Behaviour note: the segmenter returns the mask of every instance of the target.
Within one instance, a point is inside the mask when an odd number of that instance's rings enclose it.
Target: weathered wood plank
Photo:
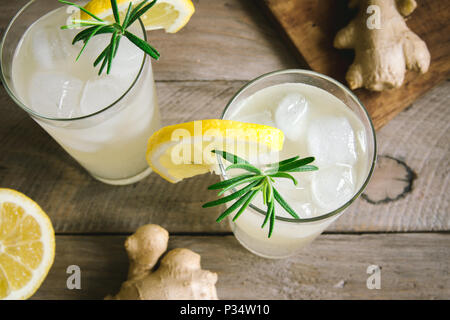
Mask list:
[[[160,60],[154,63],[155,80],[248,80],[267,72],[275,70],[302,66],[296,60],[268,19],[261,11],[256,3],[250,1],[228,0],[207,0],[205,1],[194,1],[196,11],[187,26],[175,34],[168,34],[161,30],[148,32],[149,42],[156,47],[161,54]],[[14,14],[28,1],[2,1],[0,15],[0,30],[5,29]]]
[[[354,57],[349,51],[338,50],[333,47],[333,40],[337,32],[347,24],[354,13],[347,6],[347,2],[342,1],[328,2],[309,0],[292,0],[286,1],[267,0],[263,1],[286,33],[291,43],[295,46],[299,53],[313,70],[326,74],[344,83],[346,72]],[[423,76],[413,72],[408,72],[401,88],[385,91],[381,93],[360,89],[356,90],[355,93],[368,109],[376,128],[379,129],[420,96],[450,76],[450,26],[447,22],[450,18],[449,2],[443,1],[422,0],[418,2],[417,8],[408,18],[407,24],[426,43],[431,55],[430,69]]]
[[[207,0],[205,1],[194,1],[196,12],[186,27],[176,34],[170,35],[160,31],[149,34],[151,42],[155,44],[162,54],[160,61],[155,64],[155,76],[157,80],[195,80],[199,79],[218,80],[248,80],[270,71],[287,68],[306,66],[301,64],[294,56],[267,17],[261,12],[257,3],[252,1],[226,0]]]
[[[172,236],[169,242],[170,248],[186,247],[202,255],[202,267],[218,273],[219,277],[217,285],[219,299],[450,299],[449,267],[450,241],[450,234],[373,234],[371,235],[323,235],[297,255],[286,260],[269,260],[257,257],[240,246],[233,236]],[[35,295],[33,299],[101,299],[108,294],[116,292],[126,277],[128,262],[123,246],[124,236],[57,236],[55,263],[43,285]],[[66,286],[67,275],[66,270],[68,266],[74,264],[81,268],[81,290],[68,290]],[[368,290],[365,284],[369,276],[366,272],[369,265],[377,265],[381,267],[381,289]]]
[[[200,204],[214,198],[214,192],[192,192],[192,190],[202,191],[218,178],[207,175],[189,180],[177,185],[170,185],[154,175],[134,186],[112,187],[104,185],[94,180],[85,172],[23,112],[19,110],[2,89],[0,95],[0,185],[17,189],[29,195],[41,204],[50,215],[58,232],[80,233],[89,232],[131,232],[140,225],[149,222],[159,223],[173,232],[218,232],[229,231],[228,225],[213,222],[221,208],[200,209]],[[330,229],[334,231],[403,231],[450,230],[449,199],[446,192],[448,184],[448,171],[437,168],[448,168],[449,143],[448,128],[450,114],[447,106],[449,87],[446,83],[416,103],[379,133],[380,154],[393,156],[404,160],[416,173],[418,177],[414,182],[412,192],[395,202],[374,205],[362,200],[356,202]],[[245,81],[193,81],[179,82],[165,81],[157,84],[163,122],[167,124],[202,118],[218,117],[229,98],[243,85]],[[216,22],[207,24],[219,34],[210,33],[212,38],[220,37],[229,24],[233,35],[238,34],[251,43],[256,42],[262,46],[271,46],[262,40],[268,38],[253,31],[251,38],[237,27],[252,29],[267,27],[259,18],[251,18],[257,13],[245,12],[251,5],[246,2],[222,1],[206,1],[197,6],[196,19],[210,21],[206,18],[225,14]],[[178,76],[169,64],[155,65],[156,71],[174,75],[163,79],[181,79],[191,72],[194,80],[199,73],[214,70],[207,65],[187,71],[185,63],[177,67],[182,77]],[[214,50],[205,50],[216,58],[206,61],[215,65],[220,65],[236,74],[244,68],[240,65],[234,71],[236,57],[229,57],[224,61],[220,60],[225,53],[218,53],[214,44]],[[23,1],[4,3],[0,12],[0,26],[4,26]],[[193,20],[194,30],[184,29],[193,37],[199,32],[200,26]],[[257,56],[258,66],[260,60],[277,59],[271,52],[267,52],[267,57]],[[172,60],[180,59],[175,50],[168,50],[173,55]],[[169,37],[162,44],[176,36],[161,33],[161,37]],[[229,42],[235,36],[226,35]],[[265,30],[263,34],[272,34],[270,30]],[[246,52],[252,52],[248,44]],[[227,10],[219,10],[221,5]]]
[[[450,179],[450,110],[448,103],[450,96],[450,82],[448,81],[434,89],[418,100],[411,106],[400,114],[377,133],[378,145],[378,155],[392,157],[401,161],[411,170],[415,178],[412,182],[412,189],[406,192],[397,200],[372,204],[364,200],[357,201],[330,229],[337,231],[347,230],[374,231],[401,231],[450,230],[450,199],[448,191]],[[384,184],[378,186],[387,191],[391,188],[390,181],[386,180]],[[394,175],[388,171],[383,173],[383,169],[376,169],[382,171],[374,174]],[[365,191],[370,199],[371,187]],[[351,229],[346,228],[351,225]]]
[[[222,208],[201,209],[201,204],[215,198],[215,192],[205,192],[207,186],[217,181],[217,177],[210,175],[200,176],[175,185],[169,184],[154,174],[135,185],[122,187],[108,186],[94,180],[77,164],[36,124],[8,98],[3,90],[0,94],[0,105],[2,109],[0,120],[0,186],[20,190],[40,203],[50,216],[58,232],[76,233],[97,232],[131,232],[141,225],[149,222],[161,224],[171,232],[229,232],[228,225],[213,222]],[[362,199],[353,204],[345,214],[329,228],[333,231],[413,231],[450,230],[448,186],[449,178],[449,135],[450,111],[448,105],[450,82],[446,82],[415,103],[411,108],[401,114],[378,133],[379,154],[391,156],[404,161],[417,175],[410,192],[394,202],[372,204]],[[195,119],[219,117],[225,104],[244,82],[217,81],[213,82],[159,82],[157,86],[164,124],[181,122]]]
[[[34,199],[48,212],[58,232],[80,233],[89,232],[131,232],[142,224],[150,222],[161,224],[172,232],[211,232],[228,230],[228,225],[214,223],[219,208],[204,211],[200,206],[214,197],[214,192],[207,193],[203,192],[207,186],[217,181],[217,177],[206,175],[173,185],[163,180],[155,174],[135,185],[121,187],[105,185],[93,179],[50,138],[25,112],[21,111],[3,90],[0,95],[3,116],[0,117],[0,186],[20,190]],[[163,118],[165,124],[203,118],[219,117],[227,101],[244,82],[185,83],[173,82],[162,82],[157,87]]]

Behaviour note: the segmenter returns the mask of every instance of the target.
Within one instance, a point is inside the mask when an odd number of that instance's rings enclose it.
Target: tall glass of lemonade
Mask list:
[[[340,83],[328,77],[311,71],[301,70],[284,70],[263,75],[247,84],[233,97],[224,110],[222,118],[231,120],[268,125],[283,130],[285,141],[279,159],[285,159],[295,156],[306,157],[310,156],[315,157],[314,165],[320,168],[316,171],[291,173],[299,182],[295,187],[290,180],[277,179],[273,185],[296,212],[301,219],[293,219],[277,202],[275,206],[276,221],[273,233],[269,239],[266,229],[261,228],[267,210],[261,197],[256,197],[242,215],[234,222],[230,219],[233,232],[240,243],[253,253],[270,258],[283,258],[293,254],[317,237],[321,232],[341,215],[344,211],[361,193],[367,184],[374,168],[376,156],[376,144],[374,128],[366,109],[352,92]],[[221,165],[223,178],[228,177],[223,165]]]
[[[103,34],[94,36],[77,62],[76,58],[82,46],[82,42],[72,45],[73,37],[81,30],[61,30],[60,27],[69,23],[73,13],[73,8],[63,5],[55,0],[32,0],[25,4],[13,19],[6,30],[0,48],[2,80],[7,91],[14,101],[42,127],[74,158],[95,178],[108,184],[127,184],[135,182],[148,175],[152,170],[146,165],[145,154],[147,139],[161,126],[150,57],[122,36],[110,73],[99,76],[98,71],[92,65],[96,58],[110,41],[111,35]],[[137,20],[128,29],[142,39],[146,40],[146,33],[141,21]]]

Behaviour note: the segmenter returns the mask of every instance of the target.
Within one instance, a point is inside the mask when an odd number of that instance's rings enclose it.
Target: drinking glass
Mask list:
[[[17,48],[24,34],[31,25],[44,15],[63,5],[55,0],[32,0],[26,2],[10,23],[5,32],[0,45],[1,73],[2,81],[7,92],[19,107],[25,111],[43,128],[76,160],[95,178],[105,183],[117,185],[122,185],[136,182],[150,174],[151,170],[147,164],[145,157],[147,140],[160,126],[160,119],[151,62],[147,55],[143,55],[139,72],[131,84],[120,96],[116,101],[109,105],[99,106],[96,112],[73,118],[58,118],[46,116],[32,109],[18,93],[13,80],[13,62]],[[145,28],[139,19],[142,33],[140,36],[147,40]],[[72,14],[72,10],[67,10],[67,18]]]
[[[271,86],[287,83],[303,83],[322,89],[333,95],[343,102],[358,118],[363,124],[367,142],[367,163],[363,181],[351,199],[338,208],[322,215],[310,218],[299,219],[277,216],[272,236],[268,238],[266,229],[261,228],[267,211],[251,204],[238,219],[234,222],[229,218],[230,225],[237,240],[246,248],[253,253],[266,258],[284,258],[292,255],[311,242],[319,235],[334,221],[343,214],[345,210],[358,198],[368,183],[373,171],[376,160],[376,140],[374,128],[368,112],[356,96],[346,87],[337,81],[327,76],[312,71],[296,69],[291,69],[272,72],[261,76],[249,82],[232,97],[222,114],[222,119],[231,119],[236,110],[239,110],[246,99],[258,91]],[[228,179],[224,166],[220,158],[218,158],[222,179]]]

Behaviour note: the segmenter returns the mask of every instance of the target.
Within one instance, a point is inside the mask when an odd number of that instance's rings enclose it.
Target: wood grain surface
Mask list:
[[[134,185],[118,187],[103,184],[92,178],[53,141],[38,125],[16,106],[3,90],[0,94],[0,103],[3,115],[0,119],[0,182],[2,186],[20,190],[41,204],[51,218],[58,233],[97,233],[132,232],[140,225],[151,222],[160,224],[172,232],[229,232],[228,225],[213,222],[223,208],[202,209],[200,205],[215,198],[215,192],[205,190],[208,185],[218,181],[217,177],[209,174],[193,178],[174,185],[167,182],[154,174]],[[448,106],[450,87],[450,82],[445,82],[418,101],[378,132],[379,155],[392,156],[405,162],[417,175],[410,192],[394,202],[372,204],[361,198],[349,208],[347,212],[328,229],[334,232],[450,230],[448,197],[450,141],[449,131],[450,115]],[[163,120],[167,124],[202,118],[218,117],[227,101],[244,82],[213,81],[205,82],[159,82],[157,86]]]
[[[347,69],[353,59],[353,55],[350,50],[344,51],[333,48],[333,40],[336,33],[348,23],[354,11],[347,9],[347,1],[288,0],[284,1],[272,0],[264,0],[270,12],[283,29],[289,39],[309,66],[315,71],[326,74],[345,83],[344,77]],[[408,19],[407,25],[427,43],[431,56],[431,63],[428,72],[423,75],[408,71],[403,87],[378,93],[362,89],[354,91],[367,108],[377,129],[382,127],[402,110],[407,107],[415,100],[436,85],[450,76],[450,12],[450,1],[420,0],[417,8]]]
[[[123,245],[124,237],[142,224],[157,223],[168,229],[172,235],[170,247],[188,247],[201,254],[203,266],[219,273],[218,292],[220,298],[268,299],[357,298],[449,298],[448,267],[450,225],[448,186],[449,179],[450,139],[449,133],[450,111],[448,107],[450,83],[446,81],[415,102],[378,132],[379,156],[391,157],[400,161],[414,173],[410,190],[401,194],[397,200],[371,203],[361,198],[327,230],[330,234],[323,235],[302,253],[290,259],[277,261],[261,259],[245,251],[231,235],[227,224],[214,222],[221,208],[201,209],[201,204],[215,198],[214,192],[207,192],[205,187],[219,180],[216,176],[205,175],[172,185],[153,174],[137,184],[121,187],[108,186],[93,179],[73,160],[24,112],[17,107],[4,90],[0,87],[0,187],[14,188],[25,193],[38,202],[50,216],[58,236],[55,263],[48,277],[34,298],[75,299],[101,299],[107,294],[116,292],[127,273],[127,260]],[[195,0],[196,11],[190,23],[179,34],[169,35],[159,31],[149,33],[150,40],[163,54],[161,60],[153,64],[163,123],[168,124],[203,118],[217,118],[232,95],[251,78],[275,69],[305,66],[295,56],[274,25],[255,2],[240,0]],[[370,263],[382,266],[382,290],[368,290],[365,285],[367,267]],[[82,272],[82,290],[66,290],[66,268],[72,264],[80,265]],[[25,1],[19,0],[0,3],[0,32],[4,31],[9,20]],[[376,193],[391,192],[389,185],[381,184]],[[415,232],[425,233],[390,234],[385,232]],[[373,199],[372,191],[368,188],[366,198]],[[372,234],[358,234],[362,232],[376,232]]]
[[[169,242],[169,248],[186,247],[200,254],[203,268],[218,273],[217,292],[220,299],[405,299],[444,299],[450,297],[449,276],[450,235],[433,234],[349,235],[323,235],[293,258],[281,260],[269,260],[257,257],[240,246],[233,236],[172,236]],[[32,299],[103,299],[106,295],[116,293],[126,278],[128,263],[125,251],[123,247],[125,236],[58,236],[55,263],[43,285]],[[66,272],[68,265],[78,265],[81,270],[81,290],[68,290],[66,286],[68,276]],[[378,265],[381,269],[381,289],[367,290],[366,282],[368,277],[367,268],[371,265]]]
[[[448,81],[435,88],[414,103],[390,122],[377,132],[378,157],[387,156],[403,162],[413,173],[411,189],[402,194],[397,200],[381,202],[373,204],[362,198],[353,205],[349,209],[329,230],[340,231],[407,231],[450,230],[450,200],[448,192],[450,177],[449,171],[450,165],[450,111],[448,103],[450,96],[450,82]],[[388,194],[390,188],[395,189],[388,179],[382,184],[377,184],[377,188]],[[387,172],[377,166],[373,176],[376,177],[381,170],[380,175],[391,176],[395,175],[387,167]],[[370,197],[371,185],[364,191]]]
[[[156,80],[249,80],[269,71],[287,68],[297,68],[306,66],[295,59],[290,52],[275,28],[271,25],[255,1],[201,0],[193,2],[197,10],[189,22],[180,32],[173,34],[167,34],[162,31],[151,32],[148,34],[149,40],[161,53],[162,57],[155,65],[154,71]]]

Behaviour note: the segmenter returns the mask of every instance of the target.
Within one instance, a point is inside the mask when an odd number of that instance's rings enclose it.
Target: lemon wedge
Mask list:
[[[162,177],[172,183],[177,183],[183,179],[213,171],[218,171],[217,156],[210,151],[217,150],[230,152],[247,160],[256,159],[261,155],[281,151],[283,144],[284,136],[282,131],[274,127],[228,120],[208,119],[210,120],[201,120],[164,127],[151,136],[148,142],[146,158],[151,168]]]
[[[194,5],[191,0],[158,0],[155,5],[144,14],[141,18],[146,30],[165,29],[166,32],[170,33],[174,33],[178,31],[186,25],[195,11]],[[84,7],[90,12],[102,19],[113,21],[113,14],[110,0],[92,0]],[[117,0],[118,7],[121,17],[125,16],[130,0]],[[81,19],[91,19],[91,17],[85,13],[81,11]],[[143,0],[132,0],[133,6],[140,3]]]
[[[54,231],[49,218],[35,202],[26,196],[19,192],[9,189],[0,188],[0,299],[25,299],[31,296],[41,285],[53,263],[54,258],[55,244]]]

